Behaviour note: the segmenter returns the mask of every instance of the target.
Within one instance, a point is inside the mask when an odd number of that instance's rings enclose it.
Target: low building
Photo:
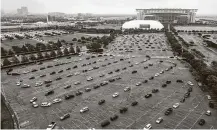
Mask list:
[[[122,26],[122,30],[129,29],[146,29],[144,30],[155,29],[160,30],[164,28],[164,27],[159,21],[149,20],[133,20],[131,21],[125,22]]]

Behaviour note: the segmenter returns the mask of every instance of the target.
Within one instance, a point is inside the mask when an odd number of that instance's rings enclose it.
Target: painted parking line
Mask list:
[[[190,128],[191,130],[194,126],[203,115],[202,113],[196,120]]]

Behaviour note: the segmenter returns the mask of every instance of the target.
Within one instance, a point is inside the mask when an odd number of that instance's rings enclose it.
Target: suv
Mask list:
[[[92,86],[94,87],[92,88],[96,89],[100,87],[99,85]]]
[[[85,88],[85,92],[90,92],[92,90],[89,88]]]
[[[214,103],[210,101],[209,102],[209,106],[210,108],[214,108]]]

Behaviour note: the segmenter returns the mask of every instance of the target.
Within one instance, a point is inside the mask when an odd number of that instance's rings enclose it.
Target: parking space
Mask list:
[[[22,74],[19,76],[7,76],[3,70],[2,75],[2,87],[6,97],[11,103],[13,109],[18,112],[17,115],[21,128],[37,128],[44,129],[52,121],[56,122],[58,127],[64,129],[80,129],[97,128],[101,129],[101,123],[106,120],[110,120],[110,124],[104,128],[108,129],[131,128],[144,128],[147,124],[151,124],[153,128],[195,128],[216,127],[216,124],[210,119],[215,119],[216,110],[212,110],[212,116],[206,116],[205,112],[209,109],[207,100],[197,86],[197,84],[194,80],[189,71],[180,61],[174,58],[166,41],[164,34],[151,34],[130,35],[120,36],[110,45],[104,54],[90,54],[68,58],[61,58],[57,60],[44,62],[42,65],[34,65],[23,68],[15,68],[14,71],[22,73],[25,71],[30,71],[26,74]],[[190,86],[186,82],[191,81],[194,85],[190,96],[186,98],[184,103],[179,102],[184,96]],[[175,103],[179,103],[178,108],[174,108],[172,113],[167,116],[163,113],[169,108],[172,108]],[[198,120],[202,118],[208,122],[203,126],[198,126]],[[35,109],[30,101],[33,97],[37,98],[36,102],[38,106]],[[155,122],[159,117],[163,117],[163,122],[159,124]],[[45,107],[40,105],[46,101],[52,105]],[[66,119],[62,120],[59,118],[66,114],[71,115]],[[111,121],[110,118],[115,115],[119,115],[115,121]],[[124,107],[128,110],[121,114],[120,109]],[[32,86],[28,88],[20,88],[25,84]],[[88,106],[88,111],[84,112],[79,111]],[[74,95],[71,99],[65,99],[69,94]],[[61,99],[59,103],[54,103],[54,99]],[[97,104],[102,100],[106,100],[102,105]],[[53,90],[52,94],[44,95],[49,91]],[[23,79],[20,86],[15,84]],[[43,85],[35,87],[36,83],[41,83]],[[183,83],[178,83],[177,80],[182,80]],[[131,106],[136,101],[138,105]],[[28,79],[34,75],[35,79]],[[51,83],[44,83],[50,79]],[[65,88],[67,85],[71,85],[71,87]],[[33,68],[38,71],[32,72]],[[88,81],[91,76],[93,79]],[[43,66],[45,69],[40,70]],[[81,83],[75,84],[79,81]],[[158,90],[156,93],[154,89]]]

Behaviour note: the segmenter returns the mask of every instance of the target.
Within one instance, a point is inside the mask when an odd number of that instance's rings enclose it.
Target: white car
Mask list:
[[[16,82],[16,85],[19,86],[22,84],[20,82]]]
[[[37,99],[38,98],[34,97],[30,100],[30,104],[31,103],[37,100]]]
[[[143,83],[139,82],[135,84],[137,85],[135,86],[139,86]]]
[[[88,71],[94,70],[93,69],[93,68],[89,68]]]
[[[161,74],[157,73],[156,72],[155,77],[157,77]]]
[[[31,71],[23,71],[23,74],[26,74],[30,72]]]
[[[41,103],[42,108],[43,107],[47,107],[51,106],[51,103],[49,102],[45,102]]]
[[[163,120],[162,116],[161,118],[160,116],[156,121],[157,124],[160,124]]]
[[[79,60],[80,61],[82,61],[81,57]]]
[[[100,74],[99,77],[104,77],[105,75],[104,74]]]
[[[195,85],[190,81],[189,81],[186,83],[192,86]]]
[[[140,63],[136,62],[135,65],[138,65]]]
[[[47,129],[45,130],[52,130],[56,125],[56,123],[55,122],[51,122],[51,124],[49,124]]]
[[[93,77],[89,77],[88,76],[87,81],[89,81],[93,80]]]
[[[175,103],[173,106],[173,108],[178,108],[179,107],[179,103]]]
[[[80,112],[81,113],[83,113],[89,110],[89,108],[87,107],[85,107],[81,109]]]
[[[76,85],[80,84],[80,81],[76,81],[75,83],[74,81],[74,85]]]
[[[80,74],[80,72],[75,72],[74,74],[75,76]]]
[[[35,85],[35,87],[42,86],[44,84],[41,82],[37,82]]]
[[[207,110],[205,114],[208,116],[212,115],[211,114],[211,111],[209,110]]]
[[[25,88],[29,88],[30,86],[31,85],[23,84],[24,85],[20,87]]]
[[[132,56],[132,58],[135,58],[135,56]]]
[[[58,99],[54,99],[52,103],[54,103],[52,104],[58,103],[62,101],[61,99],[57,98]]]
[[[148,130],[152,128],[151,124],[147,124],[144,128],[144,130]]]
[[[209,95],[207,95],[207,99],[210,100],[211,100],[211,96]]]
[[[160,74],[163,74],[164,73],[163,69],[161,72],[160,70]]]
[[[39,107],[37,106],[39,105],[35,102],[32,102],[32,106],[35,108]]]
[[[119,93],[117,92],[113,94],[112,97],[114,98],[119,96]]]

